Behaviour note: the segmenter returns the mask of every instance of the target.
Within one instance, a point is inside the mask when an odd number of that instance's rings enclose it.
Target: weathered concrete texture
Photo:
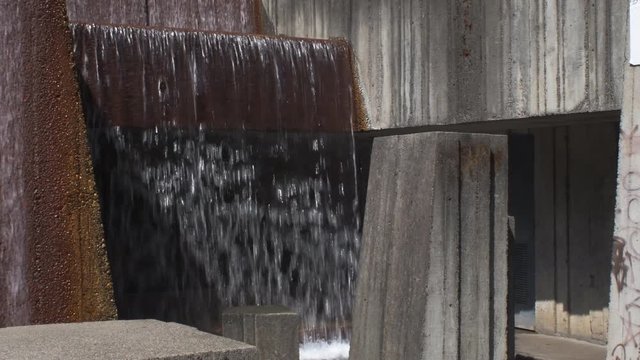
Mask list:
[[[261,16],[262,12],[260,0],[155,0],[151,1],[139,0],[109,0],[96,2],[92,0],[67,0],[67,6],[70,20],[74,22],[89,23],[108,25],[129,25],[192,29],[204,31],[213,31],[247,33],[262,33],[262,28]]]
[[[91,108],[86,112],[98,126],[119,126],[150,127],[166,124],[195,127],[201,124],[213,129],[350,131],[357,115],[354,91],[350,44],[340,40],[317,40],[249,35],[237,35],[182,31],[167,31],[145,28],[108,27],[77,24],[73,26],[76,59],[82,83],[85,89],[83,101]]]
[[[258,360],[256,348],[247,344],[201,332],[189,327],[173,323],[165,323],[153,320],[137,320],[135,321],[111,321],[88,323],[31,326],[0,329],[0,358],[17,360],[46,359],[65,359],[69,360],[82,359],[130,359],[143,360],[162,359],[185,360]]]
[[[361,264],[357,286],[351,353],[351,360],[405,359],[507,359],[507,140],[502,136],[437,133],[423,133],[410,135],[376,138],[374,141],[364,224]]]
[[[501,119],[524,118],[533,116],[620,109],[622,66],[624,62],[624,46],[618,39],[625,31],[625,17],[628,1],[564,1],[492,0],[488,1],[450,0],[416,1],[372,0],[264,0],[268,15],[278,33],[295,36],[324,37],[347,37],[354,46],[372,129],[415,127]]]
[[[111,285],[104,247],[102,230],[85,129],[71,57],[71,37],[66,23],[64,2],[56,0],[38,1],[0,2],[2,24],[14,24],[1,28],[21,31],[3,32],[6,41],[0,55],[2,99],[0,106],[2,129],[8,129],[8,134],[18,137],[14,148],[12,137],[6,153],[4,139],[0,151],[2,158],[2,177],[2,191],[8,188],[9,196],[0,198],[3,213],[8,208],[9,217],[2,220],[0,274],[10,274],[8,282],[0,279],[0,326],[6,325],[107,319],[115,316]],[[17,305],[19,317],[13,317]]]
[[[625,64],[624,85],[618,156],[618,181],[615,216],[615,222],[611,268],[611,285],[609,309],[608,347],[607,358],[611,360],[640,358],[640,296],[640,249],[638,241],[640,232],[640,152],[638,148],[640,141],[640,67]],[[624,45],[628,50],[629,38]]]
[[[233,339],[257,346],[260,360],[295,360],[299,358],[299,338],[300,318],[297,313],[285,307],[279,306],[250,306],[227,309],[222,315],[224,336]]]
[[[610,277],[608,272],[611,253],[615,202],[618,123],[604,123],[565,127],[540,129],[532,131],[535,141],[534,190],[535,206],[535,225],[536,331],[547,334],[557,334],[591,341],[604,342],[607,337],[607,329]]]

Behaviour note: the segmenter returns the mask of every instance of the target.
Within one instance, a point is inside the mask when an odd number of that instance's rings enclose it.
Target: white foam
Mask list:
[[[350,343],[337,341],[335,342],[321,342],[305,343],[300,346],[300,360],[347,360],[349,355]]]

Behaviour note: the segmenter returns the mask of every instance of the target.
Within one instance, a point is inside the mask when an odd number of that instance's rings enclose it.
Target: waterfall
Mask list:
[[[74,25],[75,50],[85,109],[90,124],[96,170],[103,206],[103,215],[119,311],[126,317],[153,317],[187,322],[216,331],[220,308],[248,304],[282,304],[294,308],[302,315],[305,340],[348,338],[359,249],[360,220],[353,131],[354,103],[349,54],[343,43],[285,38]]]

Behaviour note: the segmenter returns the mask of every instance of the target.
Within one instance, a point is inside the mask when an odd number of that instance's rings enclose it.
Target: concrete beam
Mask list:
[[[617,41],[625,32],[625,8],[629,1],[563,1],[493,0],[488,1],[450,0],[415,1],[374,0],[265,0],[265,6],[278,34],[319,38],[344,37],[351,41],[355,50],[365,101],[373,130],[453,124],[599,111],[620,110],[623,66],[625,60],[623,42]]]
[[[101,360],[114,359],[132,359],[147,360],[164,359],[187,360],[259,360],[256,348],[247,344],[202,332],[186,326],[173,323],[165,323],[154,320],[136,320],[134,321],[115,321],[69,324],[60,324],[18,327],[0,329],[0,358],[19,360],[42,359],[66,359],[70,360],[93,359]]]
[[[260,360],[297,360],[299,356],[300,317],[297,313],[283,306],[249,306],[228,309],[222,313],[223,333],[225,337],[248,343],[257,347]]]
[[[350,360],[400,359],[507,359],[507,140],[505,136],[441,133],[419,134],[378,138],[374,140],[364,224],[363,241],[357,289]]]

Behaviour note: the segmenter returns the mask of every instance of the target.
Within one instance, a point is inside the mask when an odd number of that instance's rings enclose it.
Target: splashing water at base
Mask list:
[[[321,341],[319,342],[314,342],[304,343],[300,348],[300,360],[348,360],[349,355],[350,345],[348,342],[341,341],[327,342]]]

